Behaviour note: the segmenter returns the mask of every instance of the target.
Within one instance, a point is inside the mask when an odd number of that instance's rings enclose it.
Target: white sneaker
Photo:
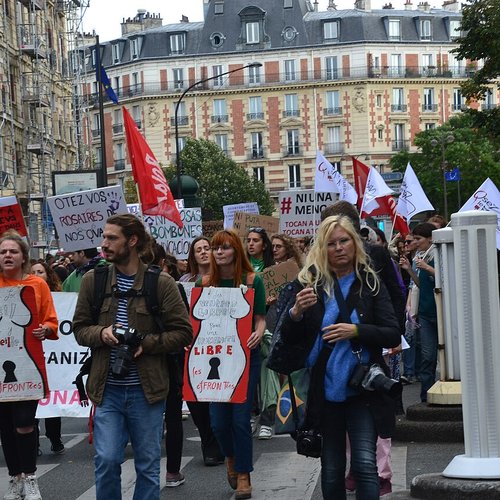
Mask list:
[[[35,475],[25,476],[24,485],[24,500],[42,500],[38,485],[37,479]]]
[[[258,436],[258,439],[261,440],[267,440],[272,438],[272,428],[268,426],[262,425],[261,424],[260,429]]]
[[[19,477],[19,478],[15,476],[11,476],[9,482],[9,486],[8,490],[3,497],[3,500],[21,500],[23,492],[23,479]]]

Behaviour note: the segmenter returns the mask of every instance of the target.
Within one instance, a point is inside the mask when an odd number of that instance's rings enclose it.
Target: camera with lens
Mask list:
[[[321,456],[322,444],[322,437],[321,433],[313,429],[308,430],[301,430],[297,431],[296,438],[296,445],[297,453],[307,457],[318,458]]]
[[[364,389],[368,391],[375,391],[382,392],[394,398],[398,396],[402,393],[402,386],[400,382],[396,380],[386,376],[381,366],[375,363],[369,366],[358,364],[349,382],[349,386],[359,390]]]
[[[126,328],[114,325],[113,328],[113,333],[119,342],[119,344],[116,348],[116,357],[111,367],[112,375],[116,378],[123,378],[128,375],[133,359],[134,352],[139,345],[143,337],[133,328]]]

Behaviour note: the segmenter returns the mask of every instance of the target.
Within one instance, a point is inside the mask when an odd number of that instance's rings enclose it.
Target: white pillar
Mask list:
[[[465,454],[456,456],[442,474],[447,477],[469,479],[500,479],[500,314],[496,236],[497,216],[494,212],[470,211],[453,214],[451,220],[453,235],[455,258],[460,366],[461,371],[465,450]]]
[[[452,380],[456,381],[460,380],[460,369],[458,331],[458,318],[456,296],[456,277],[453,242],[453,230],[449,227],[432,231],[432,238],[433,242],[436,246],[435,261],[435,287],[441,290],[442,294],[445,363],[445,367],[441,367],[442,376],[441,380]]]

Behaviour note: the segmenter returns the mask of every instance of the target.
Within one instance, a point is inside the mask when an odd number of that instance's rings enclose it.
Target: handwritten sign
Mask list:
[[[170,253],[174,255],[179,259],[187,259],[191,242],[198,236],[202,235],[201,212],[201,208],[187,208],[179,210],[183,225],[182,230],[174,223],[162,216],[154,216],[144,215],[144,222],[152,237]]]
[[[34,290],[29,286],[22,287],[6,287],[0,288],[0,366],[3,370],[0,386],[0,401],[36,400],[43,398],[48,389],[48,384],[43,353],[42,344],[33,334],[33,329],[39,326],[39,322]]]
[[[249,229],[259,227],[265,229],[269,236],[279,232],[279,219],[273,217],[242,212],[236,212],[234,216],[233,227],[237,232],[239,236],[246,236]]]
[[[191,299],[192,291],[195,286],[196,282],[188,282],[184,281],[182,282],[178,282],[178,284],[182,285],[186,294],[186,296],[188,304],[191,304]]]
[[[187,356],[184,374],[183,398],[187,401],[203,401],[240,403],[246,401],[250,360],[250,354],[247,343],[252,327],[252,315],[254,296],[254,289],[247,289],[246,294],[239,288],[211,287],[207,288],[195,287],[191,295],[191,320],[193,325],[194,339]]]
[[[286,191],[280,192],[279,198],[280,216],[280,232],[293,237],[310,236],[314,236],[320,224],[320,214],[323,209],[337,201],[338,197],[338,193],[315,193],[314,190],[301,190],[299,191]]]
[[[259,210],[258,206],[256,202],[251,202],[247,203],[243,203],[223,206],[224,222],[224,229],[229,229],[233,227],[234,216],[236,212],[241,212],[259,214]]]
[[[288,283],[294,280],[297,276],[300,270],[300,269],[295,260],[291,259],[285,262],[271,266],[265,269],[264,270],[261,275],[263,279],[265,288],[266,298],[273,297],[278,297],[282,288]]]
[[[67,251],[75,251],[98,246],[101,242],[103,230],[108,217],[117,214],[126,214],[128,210],[121,186],[117,185],[97,189],[50,197],[47,200],[59,238],[60,245]]]
[[[78,345],[74,336],[72,322],[78,295],[77,293],[61,292],[53,292],[52,295],[59,323],[59,339],[55,341],[47,340],[43,342],[43,346],[45,354],[45,360],[50,390],[49,396],[39,401],[36,414],[37,418],[59,417],[73,417],[88,418],[90,407],[81,407],[78,391],[73,382],[90,353],[87,347]]]
[[[27,236],[27,232],[21,208],[15,196],[9,196],[0,198],[0,235],[9,229],[14,229],[22,236]]]
[[[223,221],[220,221],[217,220],[213,221],[203,221],[202,224],[202,231],[204,236],[211,239],[216,232],[224,229]]]

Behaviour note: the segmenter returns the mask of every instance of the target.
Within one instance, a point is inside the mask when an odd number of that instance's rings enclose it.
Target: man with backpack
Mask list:
[[[103,256],[110,264],[105,275],[104,295],[99,296],[95,281],[100,272],[98,267],[84,275],[73,320],[74,331],[78,344],[91,347],[92,363],[87,383],[87,393],[95,406],[94,425],[96,500],[121,498],[120,474],[126,445],[130,438],[133,449],[137,477],[133,500],[158,500],[160,492],[159,483],[162,429],[165,400],[169,390],[169,379],[166,354],[180,351],[192,341],[192,331],[188,315],[174,280],[165,273],[156,273],[156,311],[150,311],[152,305],[145,282],[151,278],[151,270],[140,258],[149,252],[152,241],[140,220],[130,214],[112,216],[107,220],[103,234],[102,248]]]

